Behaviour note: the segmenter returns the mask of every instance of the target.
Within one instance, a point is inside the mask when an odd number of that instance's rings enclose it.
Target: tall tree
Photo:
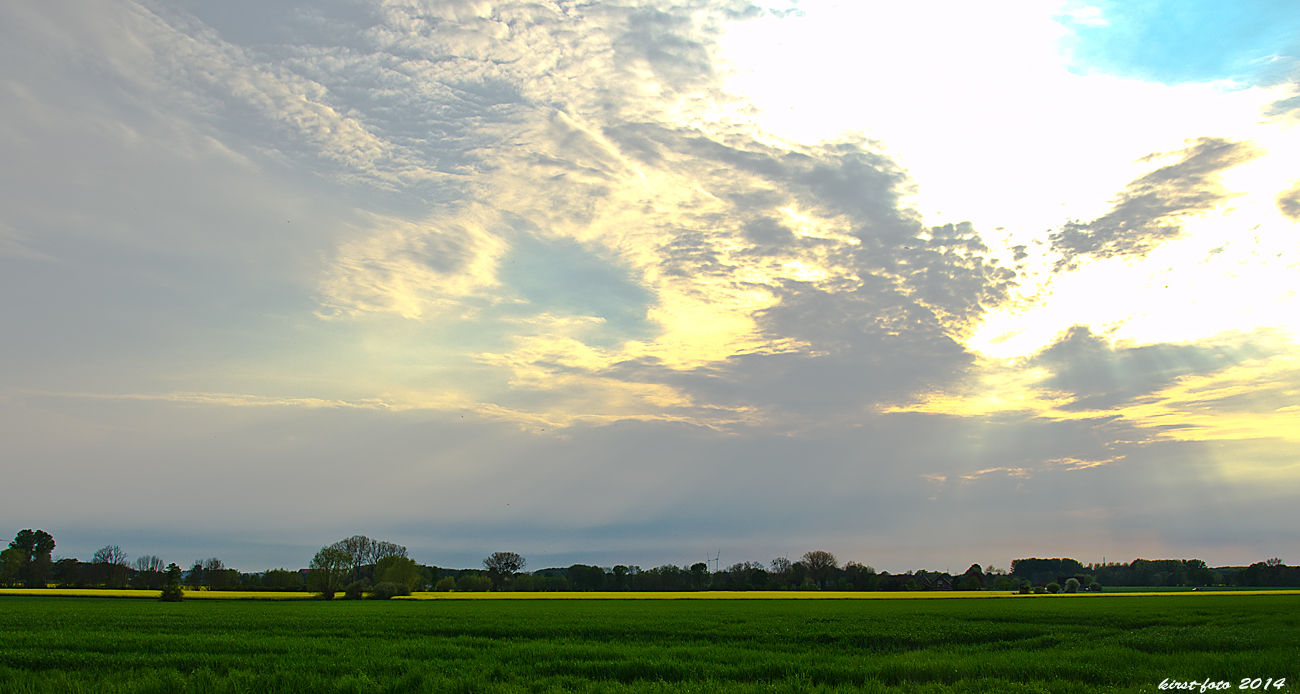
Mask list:
[[[771,575],[778,586],[784,586],[790,583],[792,564],[787,557],[782,556],[774,559],[770,562],[771,570]]]
[[[26,587],[45,587],[52,564],[52,552],[55,547],[54,537],[42,530],[23,529],[17,533],[9,548],[18,551],[22,556],[21,566],[18,573],[18,577]]]
[[[370,563],[369,559],[373,552],[374,541],[363,535],[356,535],[337,542],[330,546],[350,557],[347,569],[350,580],[355,581],[360,579],[359,571],[360,567]]]
[[[323,548],[314,556],[309,566],[310,572],[308,576],[309,588],[319,593],[323,599],[332,600],[335,594],[340,588],[349,568],[353,565],[353,557],[336,546],[332,545]]]
[[[500,587],[509,582],[511,575],[522,570],[526,564],[526,560],[519,554],[512,552],[496,552],[483,560],[483,564],[494,584]]]
[[[815,550],[804,553],[802,561],[808,570],[808,574],[819,586],[824,588],[826,583],[832,580],[838,567],[838,560],[832,553],[822,550]]]
[[[372,552],[371,561],[366,562],[377,564],[381,560],[388,557],[399,557],[406,558],[408,555],[407,548],[401,545],[395,543],[383,541],[375,541],[372,546]]]
[[[121,587],[126,583],[127,573],[127,556],[120,546],[114,545],[108,545],[96,551],[91,559],[98,582],[107,587]]]

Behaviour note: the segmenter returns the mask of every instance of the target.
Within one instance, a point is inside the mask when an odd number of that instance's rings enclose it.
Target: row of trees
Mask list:
[[[1244,567],[1209,567],[1204,561],[1197,559],[1184,560],[1176,559],[1158,560],[1136,559],[1128,563],[1101,563],[1085,565],[1073,559],[1065,558],[1043,559],[1032,558],[1014,560],[1010,573],[1016,579],[1029,581],[1036,586],[1052,582],[1063,583],[1070,578],[1077,578],[1085,585],[1094,581],[1101,586],[1127,587],[1132,586],[1169,587],[1227,585],[1246,587],[1267,587],[1300,586],[1300,567],[1286,567],[1278,557]]]
[[[670,564],[644,570],[637,566],[621,565],[605,568],[580,564],[525,573],[526,559],[514,552],[497,552],[483,560],[483,568],[455,570],[417,564],[402,545],[355,535],[322,548],[306,570],[275,569],[260,573],[242,573],[228,567],[217,557],[197,561],[187,570],[149,554],[130,561],[121,547],[112,544],[95,552],[90,563],[71,558],[53,559],[54,538],[43,530],[22,530],[0,555],[0,585],[36,587],[51,584],[81,587],[126,587],[158,589],[171,584],[215,590],[311,590],[331,598],[340,591],[353,598],[369,592],[402,594],[417,590],[601,591],[782,590],[844,590],[865,591],[1027,589],[1056,586],[1061,590],[1094,590],[1104,586],[1181,586],[1232,585],[1258,587],[1300,586],[1300,567],[1288,567],[1276,558],[1246,567],[1209,568],[1202,560],[1135,560],[1130,563],[1083,564],[1071,558],[1013,560],[1010,572],[974,564],[961,575],[923,571],[892,574],[852,561],[841,566],[834,554],[823,550],[810,551],[794,562],[782,556],[767,563],[743,562],[712,572],[704,561],[685,568]]]

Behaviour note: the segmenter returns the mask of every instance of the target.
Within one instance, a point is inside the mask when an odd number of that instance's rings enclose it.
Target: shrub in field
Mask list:
[[[1046,586],[1046,590],[1050,593],[1055,594],[1061,591],[1061,586],[1054,582],[1050,583]]]
[[[1029,594],[1032,590],[1033,586],[1029,580],[1023,580],[1019,586],[1019,594]]]
[[[485,592],[491,589],[492,585],[492,580],[486,576],[480,575],[465,575],[456,581],[456,590],[467,592]]]
[[[1089,584],[1087,588],[1089,592],[1102,592],[1102,587],[1100,583],[1095,580]]]
[[[359,580],[348,585],[344,589],[344,600],[361,600],[364,596],[365,584]]]
[[[406,596],[411,594],[410,588],[405,584],[393,582],[381,582],[374,586],[370,595],[370,599],[381,600],[387,600],[397,596]]]
[[[455,589],[456,585],[456,580],[450,575],[439,580],[434,587],[434,590],[440,592],[446,592]]]
[[[184,596],[184,592],[180,585],[176,584],[170,584],[165,586],[161,589],[160,600],[170,602],[179,602],[183,600]]]
[[[1065,590],[1066,593],[1077,593],[1079,588],[1079,581],[1075,578],[1071,578],[1066,581]]]

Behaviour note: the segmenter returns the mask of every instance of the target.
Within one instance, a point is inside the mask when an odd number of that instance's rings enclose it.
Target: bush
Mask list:
[[[434,587],[434,590],[440,592],[448,592],[456,588],[456,582],[454,578],[450,576],[448,576],[439,580]]]
[[[344,588],[344,600],[359,600],[363,599],[364,595],[365,584],[360,581],[355,581]]]
[[[1061,591],[1061,586],[1054,582],[1050,583],[1046,586],[1046,590],[1050,593],[1055,594]]]
[[[165,586],[161,589],[160,600],[170,602],[179,602],[184,599],[183,590],[179,585],[172,584]]]
[[[1096,581],[1091,582],[1087,588],[1088,592],[1102,592],[1102,587],[1100,583]]]
[[[1079,588],[1079,581],[1075,578],[1071,578],[1067,580],[1065,587],[1065,593],[1077,593]]]
[[[1030,594],[1032,590],[1033,586],[1029,580],[1023,580],[1019,587],[1019,594]]]
[[[370,596],[371,599],[382,600],[387,600],[397,596],[407,596],[411,594],[410,587],[402,583],[390,582],[382,582],[375,585]]]

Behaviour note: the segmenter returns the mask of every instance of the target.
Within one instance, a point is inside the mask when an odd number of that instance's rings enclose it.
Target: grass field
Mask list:
[[[1195,595],[1029,596],[999,599],[741,600],[453,600],[366,602],[195,600],[181,603],[97,598],[0,596],[0,692],[756,692],[1155,692],[1163,679],[1227,681],[1233,691],[1259,680],[1287,678],[1281,691],[1300,692],[1300,594],[1196,594]]]

